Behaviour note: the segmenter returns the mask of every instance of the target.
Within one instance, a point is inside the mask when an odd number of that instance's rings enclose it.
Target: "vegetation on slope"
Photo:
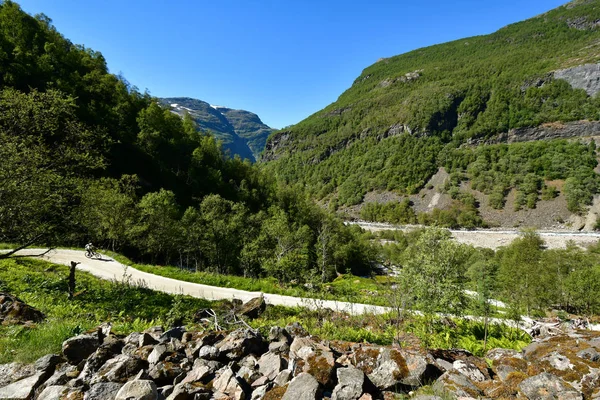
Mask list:
[[[0,241],[25,246],[33,243],[80,246],[89,241],[122,250],[132,257],[157,263],[175,262],[203,270],[251,276],[274,276],[279,280],[306,279],[317,274],[322,281],[333,278],[336,272],[368,273],[371,267],[371,246],[358,231],[348,228],[313,204],[300,189],[277,184],[268,175],[246,161],[225,156],[216,140],[210,135],[199,132],[189,114],[183,119],[161,106],[158,101],[132,87],[121,77],[110,74],[100,53],[72,43],[57,32],[44,15],[33,17],[23,12],[16,3],[8,0],[0,3],[0,159]]]
[[[421,49],[379,61],[365,70],[336,102],[294,126],[270,136],[264,160],[268,162],[267,168],[285,182],[300,182],[307,185],[312,195],[322,199],[333,200],[332,206],[359,204],[366,192],[384,190],[407,194],[416,193],[446,160],[437,154],[453,153],[453,161],[466,169],[472,159],[469,151],[453,151],[469,139],[488,138],[515,128],[538,126],[542,123],[600,119],[600,96],[588,96],[585,90],[572,88],[566,81],[554,78],[553,71],[600,60],[598,42],[600,31],[592,22],[600,19],[600,2],[595,0],[569,4],[529,20],[508,26],[491,35],[474,37]],[[581,182],[581,175],[591,176],[590,164],[583,159],[575,160],[586,168],[585,172],[560,171],[560,179],[573,178]],[[497,192],[520,185],[516,182],[509,185],[498,184]],[[579,210],[586,201],[575,201],[570,207]],[[596,190],[591,188],[586,195],[573,197],[587,198]],[[542,179],[545,171],[531,171]],[[560,153],[562,144],[553,149]]]

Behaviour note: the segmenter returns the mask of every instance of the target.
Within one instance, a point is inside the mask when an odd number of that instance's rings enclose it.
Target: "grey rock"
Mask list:
[[[280,355],[268,352],[267,352],[258,360],[259,372],[270,380],[274,380],[279,373],[284,369],[287,368],[287,363]]]
[[[448,371],[441,376],[433,385],[433,390],[435,394],[442,396],[446,393],[451,394],[457,397],[477,397],[482,395],[481,391],[464,375],[459,373],[456,371]]]
[[[205,365],[194,366],[194,368],[190,371],[189,371],[185,377],[181,382],[182,383],[205,382],[208,378],[212,376],[214,372],[209,366]]]
[[[249,329],[239,329],[232,332],[228,335],[220,342],[215,345],[220,351],[221,355],[225,358],[231,360],[238,360],[249,354],[262,354],[264,351],[266,346],[260,334]]]
[[[411,398],[413,400],[443,400],[443,398],[438,396],[432,395],[418,395]]]
[[[261,386],[260,386],[253,390],[251,396],[251,400],[261,400],[265,395],[268,390],[270,390],[271,386],[270,384],[266,384]]]
[[[76,364],[90,356],[100,346],[100,342],[97,336],[91,335],[79,335],[74,337],[70,338],[63,342],[62,347],[62,351],[68,362],[72,364]]]
[[[507,378],[510,373],[517,371],[514,367],[506,365],[500,365],[495,368],[495,372],[498,377],[503,381],[506,381]]]
[[[290,348],[290,346],[287,341],[277,341],[275,342],[271,342],[268,347],[268,351],[272,353],[281,354],[288,352],[289,352]]]
[[[157,388],[158,394],[160,399],[165,399],[171,395],[174,391],[175,386],[173,385],[164,385],[166,386],[159,387]]]
[[[287,384],[290,380],[292,377],[292,371],[286,369],[282,371],[277,375],[273,381],[273,383],[277,386],[283,386]]]
[[[339,368],[337,371],[338,384],[334,388],[331,398],[333,400],[358,400],[362,394],[365,378],[364,372],[352,366],[345,368]]]
[[[167,398],[167,400],[197,400],[204,399],[208,400],[211,396],[211,392],[206,388],[201,386],[195,385],[188,383],[180,383],[173,388],[171,392]]]
[[[123,384],[111,382],[106,383],[99,383],[94,385],[90,387],[89,391],[85,392],[84,400],[114,400],[117,394],[123,385]]]
[[[150,345],[156,345],[159,341],[154,337],[148,333],[140,333],[138,337],[137,345],[138,347],[142,347]]]
[[[451,370],[453,367],[453,363],[451,363],[445,360],[439,358],[435,360],[440,369],[444,372]]]
[[[464,375],[470,379],[470,381],[477,382],[482,382],[485,380],[485,376],[481,372],[475,365],[469,362],[461,360],[458,360],[453,363],[453,368],[460,373]]]
[[[252,319],[256,318],[264,312],[266,308],[266,303],[262,295],[252,299],[242,305],[237,313],[238,314]]]
[[[432,380],[441,375],[441,371],[435,366],[435,361],[429,356],[427,357],[419,353],[406,351],[399,351],[395,349],[383,348],[380,353],[377,360],[377,364],[372,373],[368,375],[371,382],[381,390],[385,390],[393,387],[399,384],[403,385],[416,387],[427,381]]]
[[[157,388],[154,382],[150,380],[133,380],[125,383],[117,393],[114,400],[128,400],[132,399],[139,400],[158,400],[158,395]]]
[[[134,344],[128,343],[122,348],[121,353],[125,355],[134,356],[137,350],[138,350],[138,346]]]
[[[560,399],[563,400],[579,400],[583,398],[582,394],[571,387],[559,378],[554,375],[547,373],[543,373],[526,379],[518,385],[521,393],[529,399],[542,400]]]
[[[161,326],[155,326],[145,330],[143,333],[147,333],[154,337],[157,341],[164,332],[164,328]]]
[[[257,388],[255,387],[257,387],[266,385],[271,383],[264,375],[253,382],[251,383],[251,387]]]
[[[143,334],[139,332],[132,332],[124,338],[124,341],[126,345],[129,344],[133,344],[137,346],[139,345],[140,337]]]
[[[600,64],[587,64],[560,70],[554,72],[555,79],[565,79],[574,89],[582,89],[586,91],[589,96],[593,96],[600,91]]]
[[[64,361],[62,357],[58,355],[54,354],[50,354],[42,357],[37,360],[34,364],[35,370],[51,375],[54,371],[57,365]]]
[[[43,382],[44,373],[39,372],[29,377],[27,377],[0,388],[0,400],[11,400],[30,399],[33,395],[34,392]]]
[[[185,375],[185,371],[181,368],[179,364],[167,361],[160,361],[160,362],[151,366],[148,372],[149,377],[158,385],[176,384],[175,380],[178,376],[182,375],[182,380]]]
[[[600,361],[600,354],[596,349],[592,348],[589,348],[582,350],[577,353],[577,356],[583,359],[589,360],[593,362],[595,362]]]
[[[511,349],[495,348],[496,349],[492,349],[487,352],[485,358],[495,361],[499,360],[502,358],[512,357],[517,358],[522,358],[521,354],[515,350]]]
[[[68,386],[57,385],[52,386],[47,386],[38,396],[37,400],[60,400],[64,398],[64,396],[69,390]]]
[[[290,324],[285,327],[285,331],[292,337],[304,337],[309,335],[307,331],[303,328],[301,324],[297,322],[293,322],[295,323]]]
[[[540,359],[540,361],[545,361],[549,362],[552,367],[559,370],[564,371],[572,368],[573,365],[568,358],[555,351]]]
[[[57,368],[52,376],[46,380],[42,387],[49,386],[59,386],[66,385],[69,380],[79,375],[79,371],[78,367],[73,365],[67,364],[62,364]]]
[[[171,341],[172,339],[176,339],[180,341],[181,341],[186,330],[184,326],[178,326],[180,327],[175,327],[170,329],[165,332],[160,336],[159,341],[160,342],[162,343]]]
[[[155,346],[154,347],[147,360],[150,365],[155,364],[167,357],[167,356],[169,352],[168,348],[166,344],[159,344]]]
[[[224,368],[213,382],[213,389],[224,394],[233,399],[238,400],[244,400],[246,397],[245,388],[244,382],[236,376],[231,368],[227,367],[228,368]]]
[[[34,365],[29,364],[15,363],[11,363],[7,364],[0,364],[0,388],[16,381],[32,375],[36,372]]]
[[[208,360],[218,360],[221,354],[220,350],[217,347],[209,345],[206,345],[201,347],[198,353],[198,357]]]
[[[268,339],[271,342],[286,342],[290,345],[293,339],[292,337],[285,328],[282,328],[278,326],[275,326],[271,327],[269,332]]]
[[[245,366],[241,366],[239,370],[237,371],[236,375],[248,383],[251,384],[256,380],[262,377],[262,375],[258,371],[256,367],[251,367],[244,365]]]
[[[315,400],[320,398],[320,391],[319,382],[310,374],[303,372],[298,375],[290,382],[286,391],[281,400]]]
[[[91,385],[102,382],[118,382],[123,383],[128,381],[132,377],[136,375],[142,369],[146,368],[146,363],[138,358],[125,355],[118,355],[118,356],[107,361],[93,377],[90,381]]]

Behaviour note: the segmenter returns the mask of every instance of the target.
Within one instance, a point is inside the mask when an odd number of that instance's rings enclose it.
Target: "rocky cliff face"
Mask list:
[[[593,137],[600,136],[600,121],[573,121],[575,122],[559,123],[561,122],[543,124],[537,127],[521,128],[511,130],[488,139],[477,139],[468,141],[469,145],[491,144],[504,143],[514,143],[540,140],[563,139],[574,138]]]
[[[159,100],[165,105],[170,107],[172,112],[182,116],[188,113],[193,117],[199,129],[209,132],[222,141],[225,149],[229,151],[232,156],[237,154],[244,159],[256,160],[264,148],[267,138],[273,130],[262,122],[256,114],[243,110],[236,110],[224,107],[211,105],[201,100],[189,98],[164,98]]]
[[[566,80],[573,88],[586,90],[589,96],[593,96],[600,92],[600,64],[586,64],[584,65],[578,66],[571,68],[559,70],[554,72],[554,78]]]

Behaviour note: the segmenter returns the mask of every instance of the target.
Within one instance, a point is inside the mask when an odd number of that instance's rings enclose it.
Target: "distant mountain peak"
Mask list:
[[[214,105],[201,100],[187,97],[177,97],[173,98],[164,98],[160,99],[163,105],[170,107],[172,112],[182,116],[187,112],[194,119],[199,129],[213,134],[217,139],[222,140],[224,149],[229,151],[231,156],[238,155],[242,158],[256,161],[265,147],[266,140],[273,130],[261,121],[257,114],[244,110],[238,110],[219,105]]]

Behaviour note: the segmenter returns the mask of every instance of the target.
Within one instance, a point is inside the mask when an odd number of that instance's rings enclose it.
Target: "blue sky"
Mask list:
[[[453,1],[423,0],[419,1],[383,0],[358,1],[340,0],[181,0],[175,1],[143,0],[16,0],[30,14],[43,13],[50,17],[57,29],[73,42],[102,52],[112,73],[123,73],[129,82],[157,97],[187,96],[202,99],[212,104],[248,110],[256,113],[270,126],[279,128],[298,122],[334,101],[365,68],[381,58],[400,54],[413,49],[464,37],[490,33],[508,24],[532,17],[563,4],[567,0],[461,0]]]

